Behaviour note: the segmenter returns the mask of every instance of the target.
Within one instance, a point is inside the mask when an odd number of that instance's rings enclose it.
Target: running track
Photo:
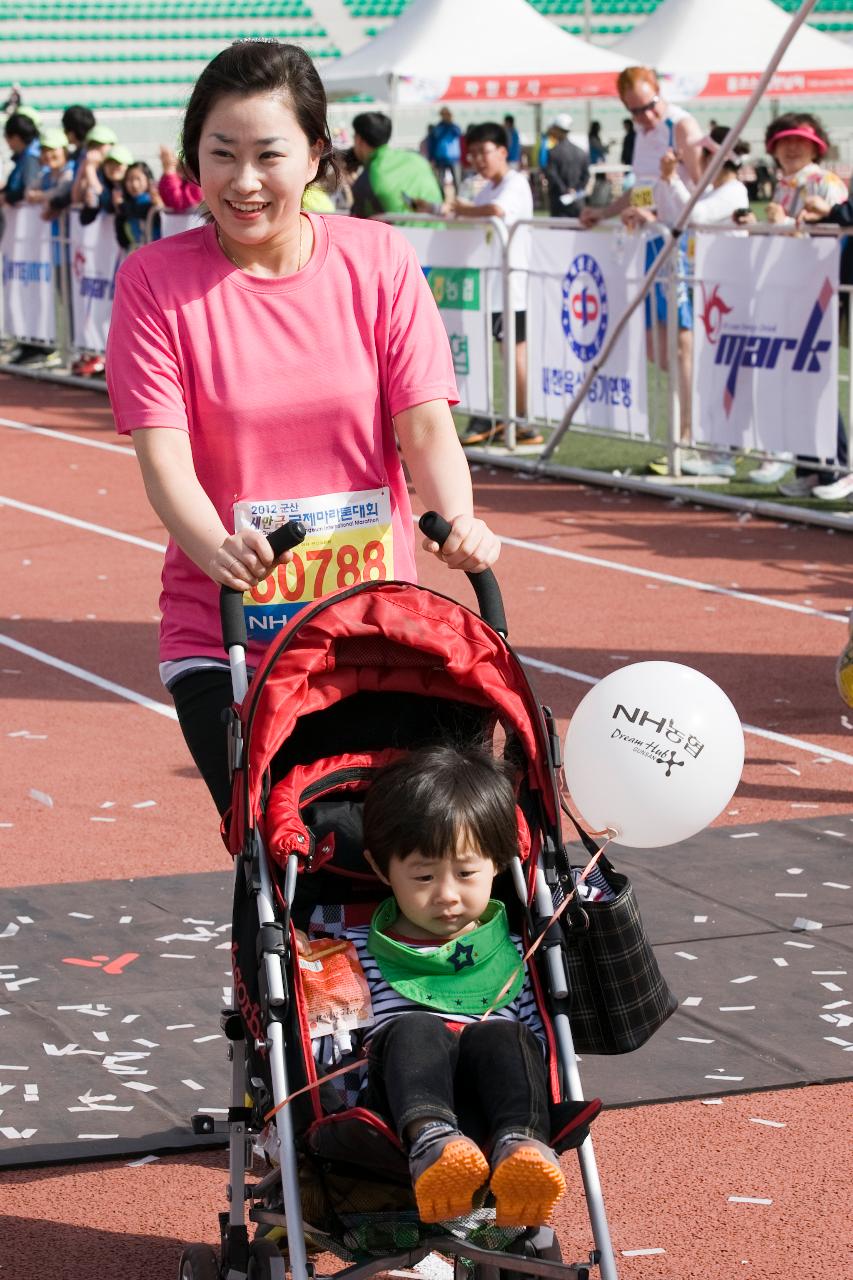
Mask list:
[[[0,509],[5,607],[0,625],[3,789],[0,798],[0,883],[5,886],[214,870],[224,865],[215,816],[189,761],[156,669],[156,607],[164,532],[147,504],[131,448],[115,436],[104,396],[4,377],[0,379]],[[853,725],[834,689],[833,670],[853,596],[846,535],[479,469],[474,474],[479,510],[505,539],[499,570],[512,639],[541,698],[553,707],[562,725],[592,682],[627,662],[653,657],[696,665],[728,691],[746,726],[747,760],[741,787],[719,822],[740,824],[851,811]],[[723,1105],[682,1104],[606,1112],[595,1126],[596,1150],[621,1277],[631,1280],[779,1280],[790,1275],[850,1275],[848,1127],[852,1084],[726,1098]],[[21,1171],[1,1175],[0,1258],[25,1251],[17,1275],[112,1280],[175,1276],[182,1242],[215,1239],[216,1214],[224,1205],[224,1155],[174,1157],[131,1169],[124,1161]],[[582,1260],[590,1238],[576,1175],[560,1223],[566,1257]],[[422,565],[423,583],[471,603],[468,583],[430,560]],[[772,1199],[772,1205],[729,1202],[730,1195]],[[785,1128],[752,1123],[756,1118],[780,1121]]]

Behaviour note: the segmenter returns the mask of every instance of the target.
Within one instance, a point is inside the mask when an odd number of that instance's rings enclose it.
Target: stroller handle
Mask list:
[[[508,637],[508,628],[501,593],[495,576],[490,568],[480,572],[466,573],[475,593],[481,618],[504,638]],[[452,525],[435,511],[429,511],[420,516],[419,527],[426,537],[442,546],[450,534]]]
[[[245,649],[248,643],[245,618],[243,607],[243,592],[222,585],[220,593],[220,614],[223,644],[226,652],[230,652],[232,647],[239,646]],[[305,525],[300,521],[290,521],[268,535],[268,540],[276,558],[301,543],[307,535]]]

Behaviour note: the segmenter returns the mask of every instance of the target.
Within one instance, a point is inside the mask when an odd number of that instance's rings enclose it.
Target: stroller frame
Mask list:
[[[448,1234],[440,1225],[414,1246],[321,1276],[308,1256],[295,1151],[295,1130],[290,1105],[279,1106],[290,1094],[281,1011],[287,1003],[282,971],[300,856],[292,852],[287,858],[281,891],[285,904],[285,923],[276,914],[269,855],[258,825],[253,825],[250,859],[245,849],[236,859],[236,876],[245,875],[257,907],[268,1012],[264,1039],[255,1041],[255,1049],[265,1048],[268,1056],[281,1158],[279,1166],[254,1183],[247,1180],[251,1161],[250,1110],[245,1104],[248,1029],[238,1012],[237,984],[232,975],[231,1009],[222,1010],[221,1025],[226,1036],[231,1067],[231,1100],[227,1122],[229,1155],[228,1210],[219,1214],[221,1243],[220,1260],[209,1246],[188,1246],[181,1258],[179,1280],[285,1280],[288,1271],[293,1280],[365,1280],[382,1271],[412,1267],[432,1253],[452,1256],[457,1279],[472,1265],[475,1280],[500,1280],[502,1272],[544,1277],[548,1280],[590,1280],[590,1267],[597,1268],[600,1280],[618,1280],[598,1170],[590,1136],[576,1149],[595,1248],[590,1250],[588,1262],[569,1264],[543,1257],[486,1249]],[[241,596],[223,591],[223,625],[235,705],[243,703],[249,688]],[[566,1092],[571,1101],[584,1101],[569,1016],[559,1011],[551,1019]],[[545,941],[542,950],[546,982],[555,1000],[566,1000],[570,990],[560,948]],[[536,867],[532,906],[537,921],[548,921],[555,910],[554,899],[541,864]],[[261,1238],[250,1242],[247,1221],[286,1229],[288,1267],[277,1246]],[[239,716],[232,710],[229,734],[229,758],[232,772],[243,764]],[[526,911],[529,889],[519,857],[510,867],[515,888]],[[555,1238],[549,1227],[523,1235],[534,1254],[545,1236],[544,1253]],[[257,1205],[280,1180],[283,1214]],[[192,1124],[197,1133],[211,1133],[216,1127],[212,1116],[195,1115]],[[488,621],[483,604],[484,575],[472,575],[484,620]],[[227,619],[227,596],[236,597],[236,608]],[[502,621],[499,592],[496,610],[489,611]]]

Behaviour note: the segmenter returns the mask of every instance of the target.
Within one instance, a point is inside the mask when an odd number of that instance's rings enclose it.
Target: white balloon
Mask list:
[[[662,847],[687,839],[708,825],[725,807],[738,785],[744,762],[744,736],[738,716],[727,695],[705,675],[680,663],[649,661],[629,665],[606,676],[585,695],[571,719],[565,742],[564,767],[567,784],[577,810],[593,830],[616,829],[615,843],[634,848]]]

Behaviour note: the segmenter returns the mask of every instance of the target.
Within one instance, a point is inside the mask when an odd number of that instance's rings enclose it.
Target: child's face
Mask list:
[[[133,198],[140,196],[148,190],[148,181],[144,172],[140,169],[136,167],[131,167],[125,175],[125,189],[128,195]]]
[[[110,159],[106,159],[103,163],[104,174],[111,183],[119,183],[125,175],[126,170],[126,166],[117,161]]]
[[[802,137],[790,136],[779,140],[773,151],[774,157],[786,176],[797,172],[804,167],[818,159],[818,151],[814,144]]]
[[[398,928],[407,936],[419,939],[435,939],[439,945],[458,937],[479,921],[489,901],[496,869],[492,861],[479,850],[467,836],[461,835],[455,850],[440,859],[424,857],[416,851],[404,859],[392,857],[387,878],[399,908]]]
[[[61,147],[53,148],[43,148],[41,150],[41,162],[49,168],[52,172],[56,172],[62,169],[66,162],[66,153],[65,149]]]

